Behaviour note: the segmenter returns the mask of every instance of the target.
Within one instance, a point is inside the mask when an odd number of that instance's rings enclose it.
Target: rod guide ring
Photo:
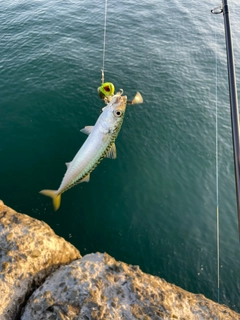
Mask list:
[[[212,14],[219,14],[223,13],[223,10],[221,6],[219,7],[213,8],[211,11]]]

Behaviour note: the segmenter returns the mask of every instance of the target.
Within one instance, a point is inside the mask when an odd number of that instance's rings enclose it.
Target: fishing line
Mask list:
[[[217,279],[218,299],[218,304],[220,300],[220,247],[219,226],[219,177],[218,148],[218,66],[217,53],[217,49],[216,51],[216,112],[215,110],[216,117],[215,122],[216,120],[216,227],[217,233],[216,231],[217,251]],[[217,41],[216,30],[215,31],[215,41]],[[217,46],[217,42],[215,42],[216,44],[216,48]]]
[[[215,126],[216,130],[215,135],[216,139],[215,143],[216,147],[216,156],[215,154],[216,162],[216,236],[217,258],[217,291],[218,303],[220,303],[220,245],[219,224],[219,167],[218,146],[218,142],[219,138],[218,129],[218,67],[217,46],[217,27],[215,30],[215,38],[216,52],[215,59],[216,61],[215,66],[216,80],[215,87],[216,85],[215,99],[216,103],[215,110]],[[214,14],[218,14],[223,12],[222,11],[221,7],[212,10],[210,11]]]
[[[105,0],[105,6],[104,21],[104,33],[103,48],[103,55],[102,70],[102,78],[101,80],[103,85],[104,81],[104,67],[105,59],[106,43],[106,30],[107,14],[107,0]]]

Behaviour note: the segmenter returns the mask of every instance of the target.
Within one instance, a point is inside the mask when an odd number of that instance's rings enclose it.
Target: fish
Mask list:
[[[115,159],[117,155],[116,150],[115,142],[122,125],[125,113],[127,103],[128,103],[126,95],[122,95],[123,91],[117,93],[112,97],[110,102],[103,108],[101,113],[94,126],[86,126],[82,129],[80,131],[88,135],[87,139],[85,141],[71,162],[66,163],[67,169],[58,190],[53,190],[45,189],[40,191],[41,194],[52,198],[54,210],[58,210],[61,203],[61,195],[66,191],[78,184],[84,182],[89,182],[90,178],[90,174],[105,157]],[[141,94],[137,92],[134,98],[131,102],[131,104],[142,103],[143,101]]]

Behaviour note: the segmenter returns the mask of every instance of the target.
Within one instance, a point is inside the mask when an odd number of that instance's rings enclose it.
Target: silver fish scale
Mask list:
[[[124,112],[121,118],[116,124],[113,131],[110,136],[110,141],[108,145],[105,149],[104,151],[96,161],[93,160],[93,166],[91,166],[89,170],[88,170],[84,173],[72,183],[66,186],[59,194],[61,194],[78,184],[89,174],[97,167],[100,162],[104,159],[111,148],[117,137],[122,125],[124,117]]]

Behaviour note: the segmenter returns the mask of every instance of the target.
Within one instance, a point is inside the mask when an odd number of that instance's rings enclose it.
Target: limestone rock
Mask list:
[[[197,320],[214,319],[219,320],[240,319],[240,315],[232,311],[227,307],[216,303],[206,298],[202,295],[196,295],[188,292],[159,278],[144,273],[136,266],[128,265],[118,261],[106,254],[95,253],[87,255],[80,259],[73,262],[67,266],[63,266],[49,276],[43,285],[38,288],[32,295],[29,300],[22,315],[21,320],[56,320],[60,319],[73,320],[97,320],[104,319],[108,320],[112,319],[117,320],[133,320],[137,319],[148,320],[172,319],[191,320]]]
[[[0,199],[0,320],[13,320],[19,318],[19,313],[26,300],[36,287],[38,287],[50,273],[61,265],[66,264],[81,257],[79,251],[73,246],[62,238],[56,235],[50,227],[45,223],[30,217],[24,214],[21,214],[4,205]]]

